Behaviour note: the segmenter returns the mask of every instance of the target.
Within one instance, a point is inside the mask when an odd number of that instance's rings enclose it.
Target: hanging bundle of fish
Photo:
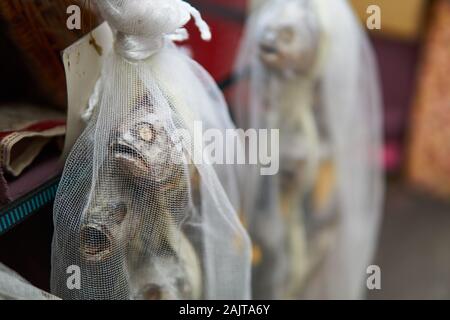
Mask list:
[[[127,259],[130,266],[130,290],[133,298],[142,299],[199,299],[202,293],[201,282],[201,271],[199,259],[192,245],[178,225],[188,211],[192,209],[190,201],[195,194],[200,194],[199,185],[195,183],[193,169],[183,163],[174,163],[169,157],[174,156],[177,151],[161,120],[145,99],[133,112],[132,120],[115,128],[110,140],[108,154],[112,160],[104,170],[105,177],[94,186],[92,198],[83,215],[83,223],[81,227],[81,252],[85,263],[101,264],[111,260],[122,249],[128,252]],[[117,193],[118,197],[111,200],[109,195]],[[181,153],[176,155],[180,159],[185,155]],[[140,194],[147,189],[148,195]]]
[[[361,51],[367,42],[346,0],[331,1],[315,0],[271,0],[257,10],[248,22],[237,68],[243,79],[235,97],[238,126],[246,128],[267,128],[280,130],[280,173],[274,177],[246,178],[252,185],[245,185],[246,189],[258,188],[259,196],[244,209],[249,219],[249,232],[256,247],[261,253],[254,274],[254,294],[261,298],[297,297],[304,296],[308,287],[314,286],[316,274],[323,274],[325,261],[335,259],[345,261],[340,252],[352,251],[342,239],[359,234],[367,225],[371,235],[376,226],[370,224],[379,217],[380,169],[376,158],[380,145],[380,126],[377,122],[380,114],[379,95],[371,54]],[[272,229],[276,225],[279,231],[277,237],[269,235],[264,224],[270,218]],[[360,80],[364,68],[358,65],[365,62],[370,67],[366,77],[368,84]],[[350,171],[351,167],[368,180],[366,185]],[[352,199],[350,194],[359,188],[363,194]],[[272,271],[275,266],[281,275],[275,281]],[[362,221],[350,227],[352,217]],[[333,297],[346,295],[349,291],[344,289]],[[374,187],[375,194],[370,195],[369,185]],[[264,207],[260,205],[260,198],[266,199]],[[361,276],[364,269],[360,268],[356,275]],[[353,126],[355,137],[349,130]]]
[[[281,159],[280,193],[281,211],[288,226],[288,251],[290,288],[288,290],[290,297],[298,294],[304,285],[305,279],[323,257],[331,240],[329,226],[334,214],[332,206],[334,199],[335,187],[333,179],[334,173],[334,165],[329,148],[328,132],[324,122],[320,98],[320,79],[323,61],[326,55],[327,35],[322,23],[318,7],[312,1],[285,1],[278,9],[277,15],[268,20],[259,40],[259,57],[267,72],[269,90],[266,91],[265,101],[277,99],[277,109],[268,109],[269,127],[282,126],[280,141]]]
[[[88,126],[75,145],[68,159],[55,204],[52,279],[52,292],[65,299],[236,299],[249,297],[250,257],[249,239],[238,218],[235,205],[229,198],[232,184],[222,182],[221,176],[233,179],[234,174],[229,167],[215,167],[207,162],[196,163],[200,150],[193,141],[193,129],[195,121],[200,121],[207,127],[222,129],[232,126],[219,90],[205,71],[186,56],[173,45],[173,40],[182,40],[187,33],[182,27],[194,16],[205,40],[210,38],[209,28],[195,9],[183,1],[98,0],[99,9],[116,34],[115,50],[108,55],[96,89],[97,99],[92,99],[83,118],[89,119]],[[74,289],[67,286],[67,268],[74,265],[80,268],[80,287]]]

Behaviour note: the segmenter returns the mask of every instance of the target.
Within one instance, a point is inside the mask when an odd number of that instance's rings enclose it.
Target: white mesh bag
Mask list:
[[[51,287],[53,293],[65,299],[248,299],[250,295],[250,240],[239,220],[236,210],[238,204],[236,175],[232,166],[220,165],[211,162],[203,147],[202,132],[196,129],[201,124],[204,130],[212,128],[222,131],[233,128],[222,94],[206,71],[175,47],[172,40],[184,40],[188,34],[183,27],[193,15],[205,41],[211,37],[208,26],[201,18],[199,12],[185,2],[177,0],[103,0],[96,3],[115,34],[115,49],[108,55],[90,107],[84,116],[90,118],[87,128],[77,142],[68,158],[54,207],[55,232],[53,242]],[[81,273],[81,288],[70,290],[67,285],[67,269],[71,266],[79,266]]]
[[[58,300],[58,298],[53,296],[52,295],[33,286],[27,281],[18,274],[4,265],[0,263],[0,300]]]
[[[249,232],[259,257],[253,267],[253,296],[259,298],[298,298],[349,299],[362,297],[367,268],[373,257],[381,214],[383,187],[381,164],[381,101],[376,62],[366,35],[346,0],[269,0],[249,18],[236,69],[240,79],[233,101],[238,127],[280,129],[280,172],[274,176],[260,176],[257,168],[249,168],[240,186],[245,190],[255,190],[244,202],[244,210]]]

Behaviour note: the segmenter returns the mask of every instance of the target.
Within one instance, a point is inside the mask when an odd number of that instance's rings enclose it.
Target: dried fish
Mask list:
[[[277,13],[277,17],[268,22],[261,34],[259,41],[259,55],[262,62],[273,71],[281,74],[298,75],[302,75],[309,74],[318,61],[321,43],[322,32],[319,19],[312,9],[308,0],[304,0],[297,3],[290,1],[283,3]]]
[[[190,242],[179,228],[179,224],[189,209],[190,193],[189,186],[189,174],[184,164],[173,164],[167,156],[173,155],[173,146],[162,122],[156,114],[146,112],[144,107],[144,112],[139,113],[138,120],[119,127],[116,133],[112,135],[110,168],[104,168],[112,172],[96,187],[92,201],[84,215],[84,222],[81,228],[81,252],[86,262],[102,264],[112,260],[122,250],[127,256],[127,268],[131,281],[130,294],[137,299],[199,299],[201,295],[201,271],[198,257]],[[149,185],[153,186],[150,194],[139,194],[140,190]],[[111,202],[110,194],[120,195],[115,202]],[[123,185],[124,180],[130,182],[129,186]]]
[[[261,251],[259,262],[254,269],[254,294],[260,298],[287,298],[297,297],[316,263],[316,243],[323,243],[321,232],[313,232],[311,226],[318,223],[320,215],[317,209],[310,205],[323,164],[329,160],[327,131],[320,124],[321,101],[317,98],[320,94],[320,81],[328,40],[318,8],[313,0],[289,0],[272,2],[262,9],[249,30],[255,32],[253,45],[259,58],[258,64],[260,75],[257,89],[261,92],[256,109],[261,109],[261,114],[249,116],[256,117],[253,121],[262,127],[280,129],[280,174],[276,177],[263,178],[259,187],[267,203],[263,210],[261,206],[255,209],[259,216],[253,218],[249,228],[253,240]],[[335,185],[330,192],[326,201],[332,201]],[[269,228],[279,230],[267,237]],[[274,269],[286,276],[273,276]],[[268,227],[266,221],[272,221]]]
[[[216,167],[210,164],[198,164],[190,160],[202,155],[200,149],[192,146],[193,123],[204,120],[208,126],[223,128],[233,127],[218,89],[205,71],[175,48],[171,40],[180,39],[187,34],[183,27],[192,16],[197,22],[202,35],[206,39],[210,38],[209,28],[197,10],[185,1],[171,0],[103,0],[97,2],[100,10],[116,34],[114,49],[106,55],[98,87],[98,103],[89,105],[89,124],[75,145],[68,159],[55,203],[55,230],[52,260],[52,291],[66,299],[198,299],[249,299],[250,267],[250,241],[238,220],[236,211],[220,178],[235,179],[229,167]],[[66,285],[67,266],[80,265],[82,289],[69,291]]]
[[[175,146],[164,126],[163,120],[154,113],[147,112],[145,108],[140,108],[135,117],[118,128],[117,136],[113,135],[113,140],[111,143],[111,149],[113,156],[123,170],[129,173],[132,177],[150,180],[155,183],[159,183],[163,184],[169,181],[182,170],[182,163],[174,163],[173,154],[175,150]],[[183,156],[180,152],[178,157],[180,161]]]
[[[247,26],[236,73],[245,75],[248,80],[239,82],[235,89],[236,121],[241,128],[280,129],[280,172],[277,176],[261,178],[251,172],[245,176],[244,190],[256,190],[254,200],[245,206],[249,230],[256,243],[258,261],[266,271],[255,275],[253,283],[262,284],[273,291],[264,291],[264,286],[254,286],[254,295],[260,298],[294,298],[351,299],[360,298],[365,281],[365,270],[372,256],[382,205],[382,176],[377,157],[381,153],[381,102],[376,63],[372,49],[365,33],[347,0],[269,0],[254,13]],[[263,225],[265,220],[271,220],[270,229]],[[270,265],[266,259],[281,258]],[[282,280],[276,275],[287,269]]]

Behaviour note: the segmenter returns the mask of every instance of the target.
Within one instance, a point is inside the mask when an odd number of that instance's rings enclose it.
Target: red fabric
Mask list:
[[[40,185],[47,180],[50,176],[54,176],[57,172],[46,168],[49,166],[52,168],[56,167],[58,171],[60,168],[50,162],[42,166],[37,169],[35,165],[33,168],[38,170],[27,170],[20,178],[9,184],[4,175],[3,170],[0,165],[0,206],[4,205],[17,198],[24,195]],[[65,126],[66,122],[63,120],[50,120],[48,121],[36,122],[22,129],[13,131],[12,130],[0,132],[0,141],[1,141],[12,134],[18,132],[43,132],[58,127]],[[21,184],[20,182],[26,182]]]
[[[18,132],[41,132],[46,131],[52,129],[56,127],[64,126],[66,125],[66,121],[62,120],[49,120],[51,121],[46,121],[35,123],[29,126],[19,130],[6,131],[0,132],[0,140],[4,139],[4,138],[13,133]]]
[[[200,63],[213,77],[218,83],[229,77],[232,72],[243,30],[245,20],[247,0],[196,0],[190,2],[201,10],[204,18],[211,28],[213,37],[210,42],[205,42],[200,38],[199,33],[193,22],[189,23],[188,28],[190,35],[190,39],[186,44],[192,48],[194,59]]]
[[[240,10],[245,10],[247,9],[248,1],[246,0],[196,0],[195,2],[201,3],[208,4],[212,4],[220,5],[222,6]],[[195,1],[192,1],[190,2],[194,2]]]

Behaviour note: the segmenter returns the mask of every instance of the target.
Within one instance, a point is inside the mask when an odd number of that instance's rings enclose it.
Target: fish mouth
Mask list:
[[[81,251],[83,256],[87,261],[96,262],[100,262],[110,257],[112,253],[113,241],[111,234],[105,226],[97,224],[87,224],[81,228]]]
[[[275,45],[274,45],[267,43],[261,43],[259,47],[260,47],[261,54],[268,55],[275,55],[279,52]]]
[[[280,52],[276,46],[270,43],[268,43],[262,42],[259,46],[259,56],[261,60],[267,67],[272,69],[273,68],[277,69],[280,62]]]
[[[118,142],[113,145],[113,153],[115,158],[123,161],[127,163],[133,163],[141,168],[148,168],[149,166],[145,158],[139,150],[127,143],[123,142]]]

